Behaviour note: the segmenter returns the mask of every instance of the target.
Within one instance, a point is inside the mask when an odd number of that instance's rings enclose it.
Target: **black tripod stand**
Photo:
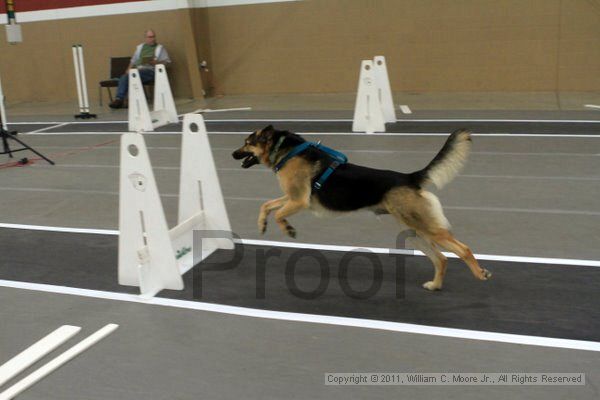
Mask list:
[[[18,133],[15,131],[9,131],[4,128],[3,122],[0,115],[0,136],[2,140],[3,150],[0,155],[5,154],[9,154],[9,157],[13,158],[13,153],[28,150],[34,153],[52,165],[55,165],[55,163],[19,139],[15,137]],[[10,149],[10,142],[11,140],[16,142],[22,146],[22,147],[15,149]],[[28,161],[24,158],[19,161],[21,164],[25,164]]]

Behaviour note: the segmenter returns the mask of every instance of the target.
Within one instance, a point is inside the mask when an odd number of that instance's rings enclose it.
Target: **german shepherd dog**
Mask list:
[[[435,268],[433,280],[424,283],[423,288],[430,290],[441,290],[448,260],[439,249],[446,249],[458,255],[468,266],[477,279],[486,280],[491,277],[491,273],[479,265],[468,246],[457,240],[450,231],[450,224],[444,215],[440,201],[434,194],[426,190],[424,186],[431,183],[440,189],[456,176],[466,161],[471,145],[470,133],[465,130],[457,130],[451,134],[440,151],[424,169],[407,174],[394,171],[374,169],[349,163],[339,165],[319,190],[313,190],[313,184],[329,166],[332,160],[328,154],[314,147],[310,147],[298,155],[290,159],[276,173],[284,196],[266,202],[261,206],[258,221],[258,229],[262,234],[266,231],[268,215],[276,209],[275,220],[283,232],[292,237],[296,237],[296,231],[288,221],[289,217],[307,208],[318,214],[326,212],[349,212],[359,210],[369,210],[377,214],[391,214],[398,223],[415,231],[414,246],[422,251],[432,262]],[[295,147],[305,142],[302,137],[291,132],[277,130],[270,125],[247,136],[244,145],[232,153],[234,159],[242,159],[242,168],[249,168],[260,163],[272,168]]]

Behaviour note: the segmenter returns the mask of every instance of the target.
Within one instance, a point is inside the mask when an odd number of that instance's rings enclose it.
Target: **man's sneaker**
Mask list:
[[[118,98],[117,98],[109,104],[109,107],[115,109],[119,109],[123,107],[123,100]]]

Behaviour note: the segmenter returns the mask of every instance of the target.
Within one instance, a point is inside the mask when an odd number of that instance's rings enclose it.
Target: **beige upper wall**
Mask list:
[[[110,72],[110,57],[118,57],[131,56],[139,43],[143,42],[145,28],[153,28],[156,32],[158,41],[165,46],[173,62],[168,71],[173,90],[177,97],[192,97],[192,92],[187,65],[186,42],[183,36],[185,31],[185,17],[189,18],[189,9],[171,11],[59,20],[55,21],[33,22],[22,25],[24,41],[16,45],[8,45],[6,41],[4,28],[0,29],[0,70],[4,91],[9,102],[33,101],[59,101],[72,100],[77,98],[71,45],[81,43],[84,47],[84,56],[90,101],[92,105],[97,104],[98,92],[98,81],[108,79]],[[106,101],[106,93],[102,94]]]
[[[157,31],[159,41],[166,46],[174,62],[169,72],[175,97],[201,97],[202,86],[211,94],[302,93],[311,92],[350,92],[356,89],[360,60],[381,54],[386,55],[392,88],[396,91],[600,91],[600,0],[308,0],[302,1],[131,14],[37,22],[23,24],[24,42],[14,46],[7,45],[4,29],[0,29],[0,72],[9,102],[76,100],[76,92],[70,45],[78,42],[84,45],[89,94],[93,105],[97,100],[97,82],[108,77],[110,56],[130,56],[146,28],[151,27]],[[198,61],[209,61],[209,73],[203,72],[199,78]]]
[[[386,55],[392,88],[399,91],[519,91],[600,90],[600,0],[313,0],[300,2],[213,8],[205,10],[210,29],[210,47],[215,86],[220,93],[344,92],[355,90],[360,60],[380,54]]]

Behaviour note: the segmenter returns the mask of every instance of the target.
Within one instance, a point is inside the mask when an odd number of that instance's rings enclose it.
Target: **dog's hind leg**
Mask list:
[[[418,231],[415,237],[410,238],[410,241],[414,248],[422,251],[432,262],[435,268],[435,273],[432,281],[425,282],[422,286],[426,289],[432,291],[437,290],[441,290],[443,285],[443,280],[446,273],[447,259],[431,240],[422,235]]]
[[[258,228],[260,233],[263,234],[265,233],[267,226],[267,219],[270,212],[276,209],[280,208],[284,205],[288,198],[286,195],[276,199],[270,200],[262,204],[259,215],[258,222]]]
[[[490,272],[480,266],[469,247],[456,239],[449,231],[444,229],[428,236],[434,241],[434,242],[459,256],[469,267],[476,278],[482,280],[486,280],[492,276]]]
[[[490,272],[480,267],[468,246],[455,239],[449,231],[450,227],[438,198],[433,193],[422,190],[412,190],[408,188],[398,188],[387,195],[385,204],[387,209],[401,222],[416,230],[421,237],[435,245],[455,253],[468,265],[475,277],[481,280],[486,280],[492,276]]]

